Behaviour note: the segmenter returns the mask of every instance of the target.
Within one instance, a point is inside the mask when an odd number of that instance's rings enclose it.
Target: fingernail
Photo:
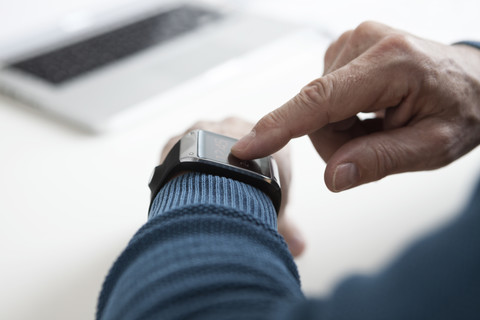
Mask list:
[[[253,130],[248,134],[242,138],[236,143],[234,145],[232,148],[232,150],[237,151],[242,151],[247,148],[249,144],[253,141],[256,135],[256,134],[255,130]]]
[[[333,187],[334,191],[342,191],[347,189],[351,187],[358,182],[359,175],[358,170],[355,164],[351,163],[342,164],[337,166],[334,173],[333,178]]]

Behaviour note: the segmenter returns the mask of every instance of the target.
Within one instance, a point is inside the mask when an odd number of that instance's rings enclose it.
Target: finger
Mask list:
[[[329,73],[328,71],[333,63],[342,52],[347,42],[351,36],[353,32],[353,30],[349,30],[349,31],[344,32],[341,36],[328,47],[325,53],[324,60],[324,74]]]
[[[342,191],[369,182],[378,180],[388,175],[402,172],[434,169],[445,165],[453,160],[451,152],[455,139],[453,131],[445,123],[434,123],[430,120],[424,120],[415,125],[387,131],[379,132],[354,139],[341,146],[331,157],[327,164],[325,175],[325,183],[330,190],[335,192]]]
[[[295,224],[294,224],[288,219],[284,217],[279,220],[278,225],[278,229],[279,233],[283,236],[286,242],[291,253],[294,257],[298,257],[300,255],[304,252],[306,246],[306,242],[304,237],[302,233]]]
[[[401,45],[392,42],[400,42],[404,39],[391,38],[380,46],[376,46],[345,66],[312,82],[301,90],[302,91],[285,104],[262,118],[250,133],[233,146],[232,153],[242,159],[252,159],[266,156],[278,150],[293,138],[312,133],[330,123],[341,121],[351,117],[360,112],[371,112],[376,111],[399,104],[409,92],[409,86],[413,85],[412,81],[406,81],[410,74],[402,69],[402,63],[389,63],[388,55],[384,53],[389,47]],[[420,81],[415,78],[413,82]]]
[[[327,52],[325,56],[324,74],[326,74],[336,70],[358,57],[383,38],[389,35],[396,34],[400,34],[401,32],[393,29],[383,24],[370,21],[362,23],[355,29],[343,35],[339,38],[340,44],[334,49],[336,54]]]
[[[367,119],[362,121],[357,118],[359,117],[353,117],[340,122],[328,125],[308,135],[317,152],[325,162],[328,162],[332,155],[343,145],[353,139],[378,131],[383,130],[383,119],[376,118],[372,119]]]

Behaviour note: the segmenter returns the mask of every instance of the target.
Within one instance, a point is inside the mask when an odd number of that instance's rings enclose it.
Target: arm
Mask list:
[[[480,312],[480,275],[478,271],[480,267],[480,187],[476,193],[474,199],[462,215],[450,224],[415,243],[382,272],[370,277],[353,277],[340,284],[330,297],[324,300],[305,300],[301,292],[297,270],[285,244],[276,232],[276,215],[268,197],[254,188],[226,178],[191,173],[173,179],[158,195],[152,208],[153,215],[146,225],[137,233],[114,265],[105,281],[99,300],[97,314],[97,319],[182,319],[187,318],[220,319],[234,318],[243,319],[430,319],[474,319]]]
[[[270,314],[274,305],[280,301],[296,301],[303,299],[296,267],[286,245],[276,230],[276,213],[271,202],[267,196],[251,186],[229,179],[209,175],[189,173],[171,180],[158,194],[152,207],[152,215],[148,222],[134,237],[114,265],[105,281],[99,301],[97,315],[98,319],[182,319],[194,316],[207,319],[222,319],[233,317],[241,319],[260,318]]]
[[[258,318],[265,319],[471,319],[480,313],[480,276],[478,272],[480,264],[480,188],[463,214],[450,224],[414,244],[385,270],[371,277],[355,277],[343,282],[326,300],[305,300],[301,292],[296,268],[285,244],[276,231],[276,214],[270,199],[257,189],[230,179],[195,173],[189,173],[172,179],[158,194],[152,207],[150,220],[134,237],[114,265],[105,281],[99,300],[97,319],[175,319],[194,318],[217,319],[233,318],[246,319]]]

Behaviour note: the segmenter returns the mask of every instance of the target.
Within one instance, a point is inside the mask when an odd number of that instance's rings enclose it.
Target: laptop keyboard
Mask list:
[[[167,41],[197,28],[209,22],[219,19],[221,15],[217,12],[192,6],[186,5],[147,18],[122,27],[64,47],[12,64],[10,67],[40,78],[56,85],[62,84],[86,73],[132,55],[140,51]]]

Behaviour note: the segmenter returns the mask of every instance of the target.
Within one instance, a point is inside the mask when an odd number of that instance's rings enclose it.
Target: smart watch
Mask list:
[[[246,161],[238,159],[230,153],[231,148],[237,140],[232,138],[207,131],[201,130],[195,130],[188,133],[178,141],[171,150],[162,164],[156,167],[152,176],[149,186],[151,190],[151,196],[150,209],[153,201],[160,190],[167,182],[177,174],[184,171],[188,171],[199,172],[221,176],[234,179],[256,187],[269,196],[278,214],[281,202],[281,190],[278,169],[277,165],[274,159],[270,156],[258,159]]]

